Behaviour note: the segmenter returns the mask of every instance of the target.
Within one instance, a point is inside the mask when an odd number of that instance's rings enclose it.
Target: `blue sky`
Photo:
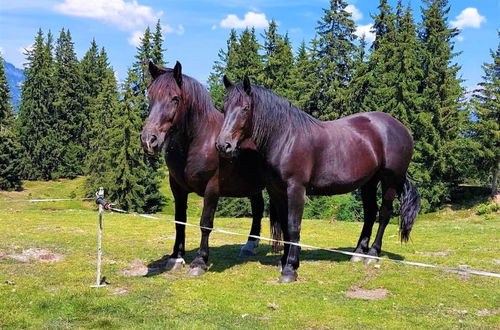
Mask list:
[[[120,80],[125,77],[127,68],[133,61],[137,37],[147,25],[153,26],[159,17],[164,26],[167,61],[171,64],[178,60],[183,64],[184,72],[203,82],[207,79],[219,49],[224,48],[231,26],[240,29],[248,25],[255,26],[259,34],[263,32],[269,20],[274,19],[279,23],[280,32],[288,32],[295,49],[302,40],[308,41],[314,37],[316,25],[323,13],[322,9],[328,6],[328,0],[277,0],[271,1],[255,0],[251,1],[235,0],[218,1],[214,0],[53,0],[0,0],[0,50],[5,59],[19,67],[25,62],[22,50],[31,44],[38,28],[58,34],[62,27],[70,29],[74,40],[76,53],[81,59],[94,36],[99,45],[106,48],[112,64]],[[497,48],[498,42],[496,30],[500,28],[500,0],[451,0],[450,24],[461,28],[461,35],[456,41],[456,50],[463,53],[455,59],[462,67],[461,73],[466,88],[474,87],[481,79],[481,64],[485,61],[491,61],[488,50]],[[349,0],[349,8],[359,27],[359,33],[368,33],[373,19],[369,15],[377,12],[378,0]],[[411,0],[416,20],[420,22],[422,1]],[[389,0],[394,7],[397,0]]]

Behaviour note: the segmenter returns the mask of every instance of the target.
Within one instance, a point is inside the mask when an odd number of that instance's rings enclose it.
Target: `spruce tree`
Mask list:
[[[155,31],[152,37],[152,41],[151,60],[156,64],[162,66],[166,65],[167,63],[164,59],[164,52],[167,50],[163,48],[163,44],[164,40],[162,34],[162,28],[160,23],[159,19],[155,27]]]
[[[454,45],[453,39],[458,33],[458,29],[448,28],[447,15],[450,9],[447,4],[447,0],[426,0],[427,8],[423,9],[423,19],[420,39],[422,46],[422,81],[419,88],[422,98],[422,110],[416,118],[414,133],[416,144],[414,160],[415,168],[413,172],[420,184],[423,201],[423,207],[429,206],[432,208],[449,199],[452,190],[458,185],[461,174],[457,170],[461,168],[458,149],[460,142],[459,138],[463,124],[461,113],[461,100],[463,96],[463,91],[460,85],[461,80],[457,77],[460,66],[451,62],[457,54],[453,52]]]
[[[127,79],[123,87],[124,91],[123,99],[120,105],[118,114],[113,119],[109,133],[109,153],[107,169],[103,176],[107,179],[107,188],[109,199],[117,203],[123,208],[127,210],[133,210],[139,212],[148,211],[144,209],[146,200],[145,195],[146,190],[144,184],[149,171],[148,165],[144,161],[144,154],[141,146],[139,132],[142,125],[142,121],[140,117],[140,112],[136,105],[138,104],[136,94],[133,87],[139,79],[135,70],[129,70]]]
[[[22,87],[22,99],[19,112],[18,121],[20,140],[24,151],[23,166],[23,178],[28,179],[48,180],[58,176],[57,174],[61,147],[59,143],[57,125],[58,123],[53,103],[55,91],[54,71],[54,63],[52,55],[52,36],[49,31],[45,42],[43,32],[39,29],[32,49],[27,51],[27,64],[24,71],[25,75],[25,80]]]
[[[90,132],[93,124],[90,119],[93,117],[94,105],[102,86],[102,82],[107,66],[107,60],[103,67],[100,59],[99,48],[94,38],[89,48],[80,62],[80,66],[82,85],[81,91],[82,95],[82,108],[84,116],[84,125],[82,133],[82,145],[86,151],[85,156],[85,163],[87,158],[91,156],[88,152],[91,137]]]
[[[56,88],[54,98],[54,110],[57,121],[57,136],[60,148],[59,151],[59,159],[58,176],[72,178],[82,174],[83,162],[85,158],[85,151],[83,143],[86,118],[83,107],[84,102],[81,90],[84,85],[79,63],[76,57],[70,31],[66,31],[62,29],[56,43],[55,56],[55,78]]]
[[[22,190],[22,185],[20,176],[21,172],[21,162],[22,152],[21,147],[18,142],[18,136],[14,128],[14,116],[11,105],[9,101],[10,96],[10,92],[3,63],[4,63],[3,59],[0,55],[0,190]]]
[[[288,35],[282,36],[277,31],[277,24],[273,19],[269,25],[268,29],[263,36],[264,40],[264,44],[263,48],[264,52],[263,60],[264,64],[263,71],[263,86],[272,90],[276,93],[285,97],[289,97],[290,95],[289,87],[291,70],[293,65],[294,58]]]
[[[375,84],[374,77],[370,64],[367,60],[366,50],[367,44],[365,36],[363,35],[360,40],[354,64],[355,69],[351,80],[348,86],[348,98],[349,100],[348,113],[352,114],[353,113],[373,111],[369,103],[370,96],[371,91]]]
[[[226,50],[220,49],[218,53],[218,59],[214,63],[212,67],[212,71],[209,76],[207,81],[208,83],[208,88],[215,106],[220,112],[223,107],[223,100],[225,93],[225,89],[222,82],[224,74],[227,74],[230,79],[234,81],[235,77],[232,76],[231,72],[234,61],[234,48],[237,42],[237,33],[233,28],[227,41]]]
[[[120,114],[119,111],[119,95],[113,69],[109,65],[106,52],[103,47],[98,56],[96,63],[97,67],[104,68],[103,74],[100,78],[99,87],[95,99],[91,102],[89,114],[89,129],[88,134],[89,138],[89,142],[85,164],[85,173],[87,173],[86,190],[91,196],[101,186],[109,187],[109,183],[107,175],[108,167],[112,165],[110,157],[111,149],[109,142],[113,137],[112,124]]]
[[[474,112],[477,119],[474,126],[475,139],[478,143],[479,147],[479,157],[476,158],[477,170],[486,178],[491,174],[491,195],[494,196],[498,193],[498,178],[500,162],[500,42],[496,51],[491,51],[492,63],[484,63],[482,67],[484,71],[483,80],[474,94],[473,101]],[[497,33],[500,37],[500,32]]]
[[[230,54],[234,57],[228,59],[227,71],[229,74],[230,78],[235,79],[232,81],[242,81],[247,74],[249,76],[254,84],[262,85],[264,80],[263,71],[263,64],[262,57],[259,53],[261,48],[256,39],[255,28],[246,28],[240,35],[237,42],[234,46],[234,53]]]
[[[308,51],[304,41],[300,44],[290,75],[289,97],[297,106],[307,112],[308,112],[311,107],[311,102],[315,84],[314,83],[315,78],[314,71],[314,64]]]
[[[318,113],[317,115],[320,119],[327,120],[339,118],[347,114],[349,109],[348,102],[348,94],[347,87],[353,73],[355,56],[357,48],[354,42],[356,40],[355,31],[355,24],[351,17],[350,13],[346,11],[347,3],[343,0],[330,0],[330,7],[327,9],[323,9],[324,15],[316,27],[317,33],[317,37],[314,41],[313,45],[314,53],[314,59],[317,64],[316,69],[317,79],[316,94],[314,98]]]

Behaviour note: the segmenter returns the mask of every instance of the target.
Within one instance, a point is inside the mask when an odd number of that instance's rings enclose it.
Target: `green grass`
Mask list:
[[[197,329],[244,328],[460,328],[480,329],[498,328],[500,323],[500,279],[461,275],[433,269],[425,269],[381,261],[380,268],[347,262],[347,257],[317,250],[303,249],[298,283],[277,285],[278,272],[272,264],[278,259],[265,244],[259,247],[257,256],[249,260],[238,259],[237,255],[244,238],[215,233],[211,235],[210,272],[199,278],[190,278],[182,271],[164,273],[149,277],[132,277],[121,274],[136,258],[147,264],[172,251],[174,224],[135,216],[105,213],[103,272],[112,284],[100,289],[89,288],[95,280],[96,227],[97,213],[92,202],[22,203],[7,203],[6,199],[82,196],[80,188],[83,178],[44,183],[26,182],[24,192],[0,193],[0,324],[0,328],[164,328]],[[498,213],[477,216],[474,209],[450,208],[439,212],[420,216],[415,225],[411,243],[403,245],[398,242],[396,225],[388,225],[383,249],[385,256],[455,267],[462,266],[500,273],[500,217]],[[362,223],[303,220],[302,242],[318,246],[352,249],[359,235]],[[64,255],[64,260],[52,264],[33,261],[25,263],[1,256],[5,254],[19,253],[30,248],[44,248]],[[387,298],[379,300],[363,300],[346,297],[346,292],[355,287],[368,289],[383,288],[389,291]],[[244,233],[249,232],[250,219],[218,219],[216,227]],[[198,247],[200,234],[198,229],[187,227],[187,262],[192,260]],[[197,211],[193,209],[188,222],[198,223]],[[195,207],[199,200],[194,199],[189,206]],[[163,218],[172,219],[171,215],[161,214]],[[270,308],[269,304],[277,304],[277,309]],[[117,289],[123,290],[124,294],[116,294]],[[263,235],[269,236],[265,225]]]

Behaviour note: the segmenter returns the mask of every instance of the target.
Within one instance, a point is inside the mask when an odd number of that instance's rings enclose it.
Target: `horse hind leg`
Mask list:
[[[361,189],[361,197],[362,195],[364,221],[362,230],[356,247],[354,253],[362,254],[366,254],[369,249],[369,243],[372,232],[373,225],[376,219],[378,206],[377,205],[377,200],[376,195],[377,189],[378,179],[374,178],[364,185]],[[351,257],[350,262],[358,262],[363,260],[364,258],[356,255]]]
[[[374,241],[368,253],[369,256],[379,257],[381,252],[383,235],[387,226],[392,215],[393,207],[393,202],[397,194],[396,184],[391,184],[387,181],[394,181],[392,180],[382,180],[382,204],[379,211],[379,225],[377,233]],[[369,264],[374,263],[378,261],[378,259],[372,258],[365,258],[365,264]]]
[[[261,230],[261,221],[263,216],[264,206],[264,200],[262,194],[262,192],[250,197],[252,212],[252,225],[248,240],[240,249],[239,257],[250,257],[256,255],[256,249],[259,244],[259,239],[251,236],[260,236]]]

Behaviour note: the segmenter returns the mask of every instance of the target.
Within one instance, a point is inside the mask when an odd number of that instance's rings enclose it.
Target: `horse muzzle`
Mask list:
[[[226,141],[218,141],[214,144],[220,156],[226,158],[231,158],[236,156],[238,151],[237,144]]]
[[[141,134],[141,138],[142,146],[145,152],[150,155],[155,155],[161,150],[161,146],[163,142],[164,136],[166,134],[159,134],[157,135],[150,132],[144,132]]]

